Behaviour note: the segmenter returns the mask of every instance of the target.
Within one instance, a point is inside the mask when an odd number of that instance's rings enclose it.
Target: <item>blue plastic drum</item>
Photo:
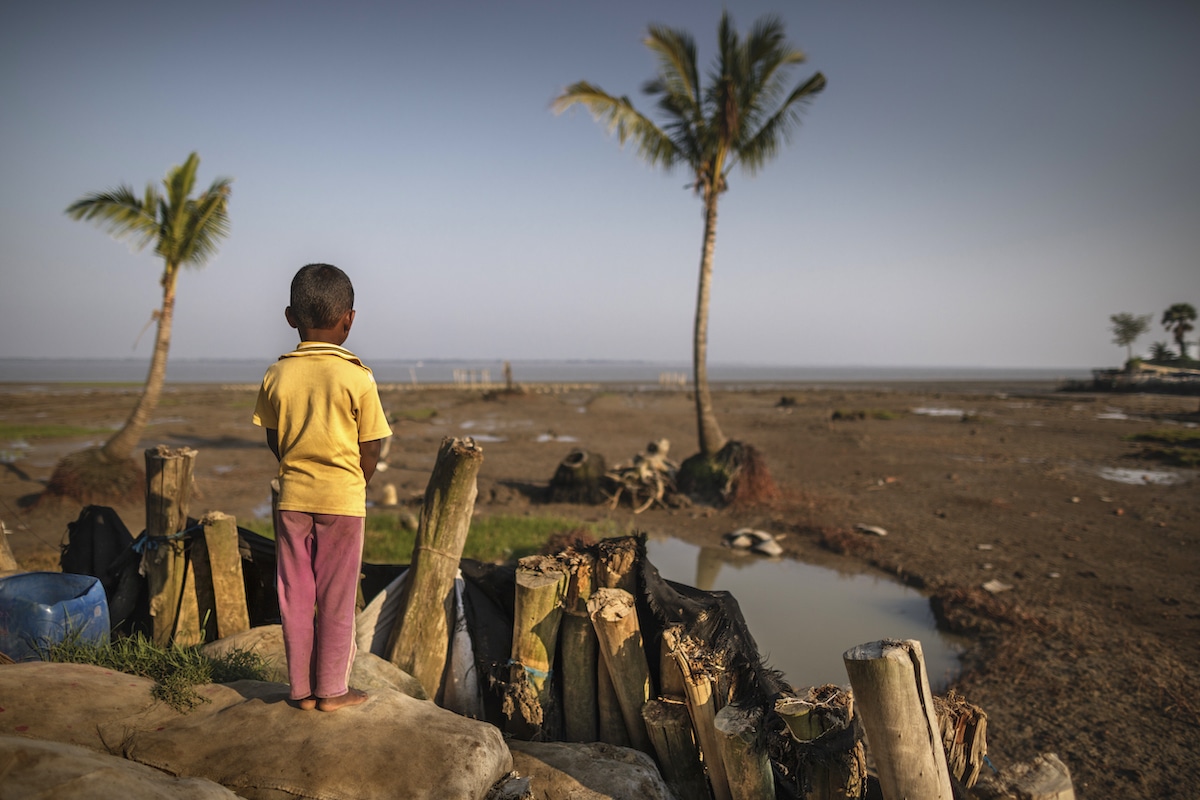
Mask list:
[[[110,636],[110,622],[105,592],[98,578],[86,575],[54,572],[30,572],[0,578],[0,650],[16,662],[41,660],[41,655],[51,645],[67,640],[96,644],[108,643]]]

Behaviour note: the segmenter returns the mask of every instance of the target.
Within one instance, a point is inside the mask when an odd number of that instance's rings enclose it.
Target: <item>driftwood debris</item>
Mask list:
[[[471,438],[461,439],[446,437],[442,442],[427,488],[410,567],[400,600],[400,609],[385,652],[391,662],[417,679],[430,697],[437,697],[445,668],[452,625],[454,584],[477,496],[477,475],[483,459],[482,449]]]
[[[684,504],[687,498],[678,492],[676,481],[679,466],[667,457],[670,446],[670,441],[664,438],[649,443],[643,453],[636,455],[630,463],[616,466],[607,471],[605,492],[611,508],[616,508],[626,495],[635,514],[643,512],[656,504],[662,506]]]
[[[986,733],[987,715],[982,709],[968,702],[951,689],[945,697],[934,697],[934,704],[940,725],[940,731],[950,773],[968,789],[976,784],[987,755]]]

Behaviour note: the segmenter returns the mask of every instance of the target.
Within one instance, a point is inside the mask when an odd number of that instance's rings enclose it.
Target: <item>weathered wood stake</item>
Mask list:
[[[682,634],[677,628],[667,628],[663,634],[663,645],[676,660],[682,674],[689,713],[715,800],[732,800],[728,778],[719,747],[715,721],[717,712],[716,681],[687,655]]]
[[[952,792],[946,760],[920,643],[915,640],[882,640],[857,646],[844,652],[843,659],[856,700],[857,710],[862,719],[868,746],[872,753],[883,795],[888,798],[917,797],[929,800],[951,800]]]
[[[773,800],[775,796],[774,777],[762,733],[762,711],[756,708],[744,709],[728,704],[716,714],[715,723],[718,745],[725,768],[731,795],[735,800]]]
[[[564,600],[569,576],[557,559],[543,556],[531,556],[520,560],[515,579],[514,621],[511,655],[512,685],[523,692],[528,691],[531,696],[519,698],[520,702],[513,704],[512,732],[524,738],[554,737],[555,731],[544,731],[547,721],[547,712],[552,703],[551,667],[554,663]]]
[[[651,700],[644,706],[642,714],[647,730],[654,747],[663,777],[677,798],[708,798],[709,791],[699,751],[694,739],[691,722],[686,706],[682,702]]]
[[[468,532],[477,494],[477,475],[483,459],[482,449],[472,440],[446,437],[442,442],[426,491],[411,562],[399,603],[400,609],[390,635],[386,651],[389,661],[417,678],[430,698],[438,696],[446,665],[452,621],[454,583]]]
[[[195,572],[197,604],[204,629],[204,641],[224,638],[250,628],[236,521],[235,517],[216,511],[211,511],[201,519],[203,534],[194,539],[192,547],[192,564]]]
[[[784,697],[775,702],[775,711],[786,724],[792,737],[797,741],[816,749],[802,761],[808,777],[809,790],[804,800],[839,800],[862,797],[865,792],[867,776],[865,754],[861,741],[845,742],[842,733],[850,727],[853,714],[853,696],[847,691],[831,685],[817,689],[811,687],[805,697]],[[838,749],[831,749],[831,740],[839,742]]]
[[[185,575],[185,546],[182,538],[170,538],[182,532],[186,525],[191,496],[193,466],[197,451],[186,447],[173,450],[164,444],[145,451],[146,481],[146,533],[149,545],[143,556],[143,568],[147,578],[149,596],[152,634],[155,643],[166,647],[175,635]]]
[[[560,633],[560,658],[562,666],[562,685],[564,720],[564,740],[571,742],[593,742],[598,740],[597,663],[599,656],[597,638],[587,610],[587,602],[592,593],[595,575],[595,557],[588,553],[572,550],[560,555],[560,559],[569,571],[569,578]]]
[[[633,596],[624,590],[603,588],[595,591],[588,603],[588,610],[599,641],[599,648],[614,687],[625,725],[632,746],[647,753],[653,753],[653,748],[642,717],[642,709],[652,694],[649,670]]]

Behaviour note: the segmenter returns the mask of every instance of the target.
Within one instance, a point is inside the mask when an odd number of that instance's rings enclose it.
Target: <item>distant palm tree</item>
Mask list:
[[[770,16],[758,20],[744,40],[739,37],[727,12],[722,15],[718,30],[719,53],[703,87],[693,39],[687,32],[651,24],[644,43],[658,58],[658,74],[643,85],[643,92],[654,100],[663,122],[661,126],[639,112],[626,96],[614,96],[587,82],[572,83],[552,104],[557,114],[579,103],[617,134],[620,143],[633,139],[643,160],[669,170],[681,164],[691,173],[691,187],[704,203],[704,231],[694,326],[693,350],[696,411],[701,455],[711,457],[727,443],[713,411],[706,365],[708,313],[719,195],[728,189],[727,177],[735,165],[752,175],[773,158],[798,126],[802,109],[827,83],[820,71],[789,90],[786,71],[805,60],[805,55],[785,42],[782,22]]]
[[[1191,323],[1196,321],[1197,317],[1196,309],[1190,304],[1186,303],[1175,303],[1163,312],[1161,323],[1168,332],[1172,333],[1179,348],[1180,360],[1188,361],[1186,335],[1194,329]]]
[[[1176,357],[1175,353],[1171,350],[1166,342],[1155,342],[1151,345],[1149,353],[1151,361],[1156,363],[1161,362],[1168,362],[1174,360]]]
[[[170,168],[163,182],[164,194],[151,182],[139,198],[129,186],[123,185],[114,190],[89,194],[69,206],[65,212],[73,219],[94,221],[116,238],[131,240],[138,250],[152,243],[164,263],[160,283],[163,290],[161,307],[155,312],[157,328],[153,353],[143,392],[125,424],[99,450],[106,461],[127,460],[140,439],[158,402],[164,382],[171,336],[177,277],[182,266],[203,266],[216,252],[218,244],[230,232],[227,211],[231,179],[216,179],[207,190],[192,198],[200,158],[193,152],[182,165]]]

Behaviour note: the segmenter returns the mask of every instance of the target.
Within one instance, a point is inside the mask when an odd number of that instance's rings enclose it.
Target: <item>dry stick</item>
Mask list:
[[[735,800],[775,800],[774,776],[762,733],[762,711],[756,708],[744,709],[728,704],[716,714],[715,723],[722,760],[725,766],[731,795]]]
[[[642,717],[642,708],[651,696],[650,675],[633,596],[625,590],[602,588],[595,591],[588,603],[588,610],[599,641],[599,648],[615,690],[623,720],[632,746],[647,753],[653,753],[653,748]]]
[[[569,575],[555,558],[533,555],[520,560],[515,579],[514,621],[511,655],[512,685],[522,690],[526,687],[531,695],[515,705],[511,732],[528,739],[547,733],[553,738],[554,731],[543,731],[552,696],[551,668],[554,662],[563,604]]]
[[[250,628],[236,521],[235,517],[216,511],[211,511],[201,519],[204,534],[194,540],[192,548],[192,562],[195,571],[197,598],[201,620],[204,625],[204,640],[221,639]]]
[[[885,797],[918,797],[930,800],[951,800],[952,792],[947,765],[920,644],[917,640],[883,640],[857,646],[845,652],[843,658],[876,767],[882,792]]]
[[[193,466],[197,451],[188,448],[170,449],[165,444],[145,451],[146,479],[146,538],[149,546],[143,557],[143,568],[147,577],[153,638],[156,644],[167,646],[175,635],[185,575],[185,547],[182,538],[165,539],[183,531],[186,523],[191,496]]]
[[[678,798],[708,798],[709,790],[699,752],[693,736],[691,720],[686,707],[682,702],[651,700],[644,706],[642,714],[648,733],[655,749],[662,774],[667,784]]]
[[[417,679],[431,698],[438,695],[446,663],[452,622],[454,585],[477,494],[476,478],[483,458],[482,449],[471,439],[447,438],[442,441],[426,491],[411,562],[399,603],[400,609],[390,634],[386,652],[391,662]]]
[[[717,710],[717,699],[714,693],[716,682],[689,659],[683,648],[684,643],[681,631],[677,628],[667,628],[663,634],[663,645],[676,660],[682,674],[688,709],[715,800],[732,800],[728,779],[718,743],[715,721]]]
[[[594,556],[586,552],[571,550],[560,555],[560,559],[570,574],[561,625],[560,636],[564,722],[564,740],[571,742],[597,742],[598,730],[597,683],[598,642],[585,606],[593,591],[596,564]]]

